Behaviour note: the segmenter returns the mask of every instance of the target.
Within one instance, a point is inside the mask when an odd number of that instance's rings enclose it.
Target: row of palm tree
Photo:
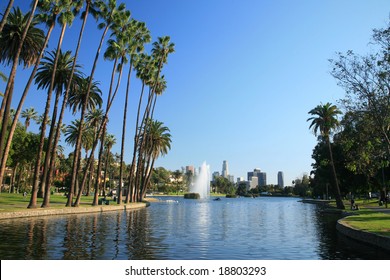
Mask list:
[[[0,182],[3,182],[5,168],[14,133],[20,114],[25,120],[26,130],[31,120],[38,116],[32,109],[23,109],[23,105],[33,81],[39,90],[47,90],[46,104],[42,119],[43,124],[50,122],[48,134],[45,125],[40,125],[40,142],[36,157],[29,209],[37,207],[37,197],[43,197],[42,207],[50,207],[50,190],[57,155],[56,150],[62,132],[64,115],[68,112],[67,107],[73,115],[81,115],[67,127],[65,135],[67,142],[74,145],[73,159],[67,206],[79,206],[81,198],[85,190],[87,180],[90,189],[94,171],[95,152],[98,152],[93,205],[98,205],[98,195],[102,182],[98,179],[103,169],[107,171],[103,166],[104,155],[113,145],[113,137],[107,137],[107,129],[110,108],[118,94],[124,70],[128,66],[126,90],[124,94],[123,124],[121,142],[119,192],[118,203],[122,203],[122,185],[126,182],[127,195],[125,202],[141,201],[144,197],[156,158],[167,153],[170,147],[170,131],[160,122],[152,119],[158,95],[162,94],[166,88],[166,82],[162,70],[167,61],[168,55],[174,51],[174,45],[168,36],[159,38],[154,44],[150,55],[146,53],[144,46],[151,41],[150,33],[145,24],[132,18],[124,3],[118,5],[116,0],[87,0],[83,1],[59,0],[34,0],[28,13],[24,14],[19,7],[13,7],[13,1],[9,1],[7,10],[3,15],[0,27],[0,62],[11,68],[1,106],[0,119],[1,126],[0,149],[1,166],[0,171]],[[130,84],[133,69],[142,83],[142,89],[140,93],[134,137],[134,147],[131,168],[125,179],[123,164]],[[101,36],[89,75],[85,75],[77,62],[86,23],[89,13],[99,22],[98,26],[102,31]],[[103,93],[100,89],[100,82],[94,80],[96,69],[108,34],[107,48],[104,52],[104,59],[112,61],[112,69],[105,111],[101,109],[103,102]],[[15,78],[18,64],[23,64],[25,68],[34,67],[12,118],[10,112]],[[82,23],[74,53],[62,50],[63,39],[68,27],[80,12]],[[47,50],[48,42],[57,24],[60,33],[55,50]],[[81,166],[81,150],[85,148],[85,166]],[[43,21],[46,26],[46,34],[40,27]]]

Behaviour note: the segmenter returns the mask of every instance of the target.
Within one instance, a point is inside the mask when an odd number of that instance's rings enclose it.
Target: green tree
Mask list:
[[[345,209],[341,196],[336,170],[334,165],[333,156],[330,137],[333,130],[337,128],[339,124],[337,117],[341,112],[336,106],[329,103],[325,103],[327,104],[317,106],[313,109],[309,111],[309,114],[313,116],[306,120],[311,122],[309,128],[314,130],[313,131],[315,135],[321,134],[319,135],[324,138],[328,146],[329,152],[330,164],[332,168],[333,178],[334,182],[334,186],[336,191],[335,195],[337,207],[340,209]]]

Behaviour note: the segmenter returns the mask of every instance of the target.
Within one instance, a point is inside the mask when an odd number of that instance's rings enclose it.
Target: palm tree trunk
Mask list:
[[[131,73],[132,67],[132,63],[131,61],[129,68],[128,76],[127,79],[127,83],[125,99],[124,110],[123,118],[122,135],[121,144],[120,163],[120,179],[119,183],[121,187],[122,186],[123,180],[123,163],[124,151],[124,147],[126,132],[127,109],[128,105],[128,99],[130,88]],[[128,203],[128,194],[126,194],[126,199],[125,203]]]
[[[106,194],[105,190],[106,190],[107,183],[106,178],[108,173],[109,163],[109,159],[111,151],[111,147],[107,147],[107,151],[105,161],[104,175],[102,176],[104,176],[103,185],[102,192],[103,190],[103,196],[107,195]]]
[[[126,203],[131,202],[129,201],[133,202],[135,199],[134,195],[135,191],[135,187],[134,180],[135,178],[134,173],[137,171],[135,170],[137,153],[139,134],[138,135],[139,127],[139,121],[141,109],[141,107],[144,91],[145,83],[143,82],[140,96],[138,105],[136,122],[134,140],[133,154],[131,166],[130,170],[128,186],[128,190],[126,199]]]
[[[3,155],[1,159],[0,170],[0,182],[3,181],[6,164],[8,157],[13,137],[18,121],[20,115],[26,98],[29,90],[33,81],[41,60],[44,54],[44,50],[46,49],[48,42],[55,25],[55,17],[53,17],[53,23],[50,27],[47,33],[42,49],[38,58],[36,62],[33,70],[30,76],[18,105],[10,130]]]
[[[345,209],[345,207],[341,197],[341,194],[338,182],[337,175],[334,164],[333,155],[330,141],[329,136],[327,139],[329,152],[330,156],[330,160],[332,168],[333,177],[334,181],[334,185],[336,190],[335,196],[337,208],[340,209]]]
[[[7,21],[8,16],[13,5],[14,0],[10,0],[4,13],[2,20],[0,24],[0,33],[2,32],[3,28],[5,25]]]
[[[59,88],[56,93],[55,102],[53,111],[52,116],[52,120],[49,133],[48,142],[45,158],[43,171],[42,182],[43,184],[43,181],[45,186],[44,195],[44,199],[41,207],[46,208],[44,207],[49,207],[50,191],[50,174],[50,170],[52,155],[52,153],[54,158],[55,156],[55,150],[54,141],[55,135],[57,114],[59,101],[61,92]]]
[[[103,127],[103,128],[100,141],[100,146],[98,156],[97,178],[100,178],[100,176],[102,168],[102,161],[104,146],[106,131],[106,127],[107,123],[105,123]],[[109,92],[107,99],[106,111],[106,115],[108,118],[108,106],[110,105],[111,95],[112,97],[113,88],[115,77],[115,72],[117,67],[118,59],[115,59],[112,70],[111,77]],[[93,201],[92,205],[94,206],[98,205],[98,194],[100,187],[101,183],[99,179],[95,182],[95,192]]]
[[[152,162],[150,166],[150,169],[147,176],[146,175],[145,184],[145,188],[143,190],[141,197],[141,202],[144,199],[146,194],[147,188],[149,186],[151,177],[153,171],[155,160],[155,159],[153,156]]]

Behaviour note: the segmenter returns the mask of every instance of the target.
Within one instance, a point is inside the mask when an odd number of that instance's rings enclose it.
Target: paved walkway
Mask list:
[[[388,205],[388,208],[385,208],[385,206],[364,206],[364,208],[371,209],[375,211],[387,214],[390,214],[390,205]]]

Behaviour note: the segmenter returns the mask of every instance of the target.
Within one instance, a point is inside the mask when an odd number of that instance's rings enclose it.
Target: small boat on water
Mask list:
[[[213,201],[220,201],[221,199],[219,196],[218,198],[214,198]]]

